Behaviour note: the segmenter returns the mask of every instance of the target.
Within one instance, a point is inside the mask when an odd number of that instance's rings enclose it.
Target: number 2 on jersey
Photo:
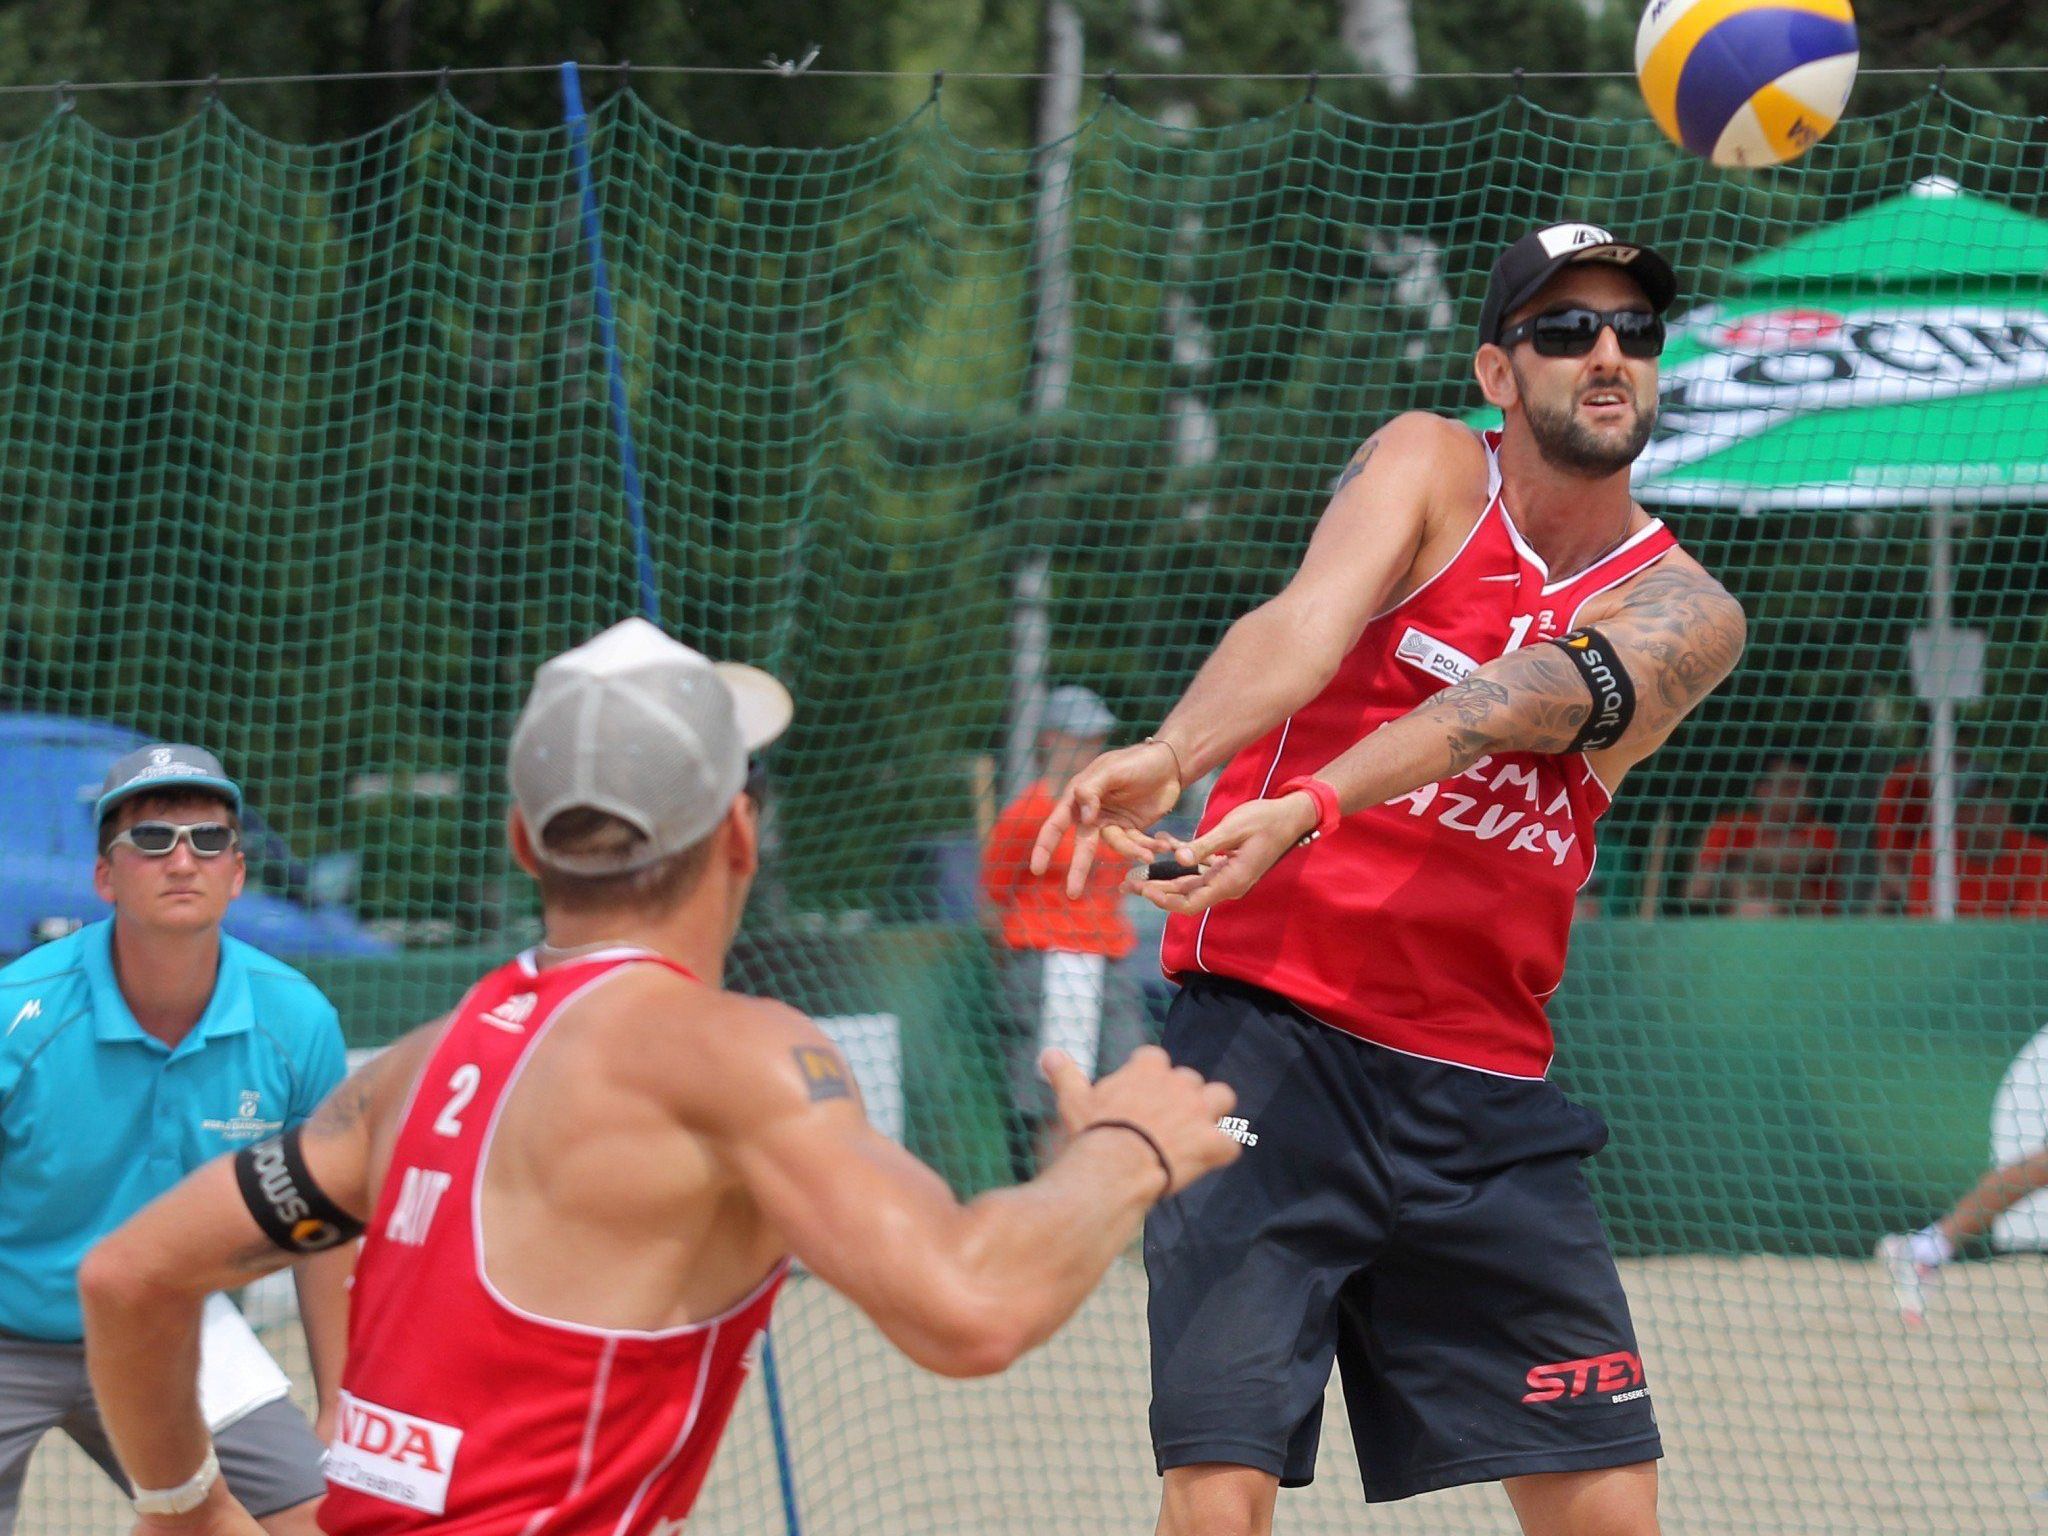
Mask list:
[[[460,1116],[475,1095],[481,1083],[481,1071],[474,1063],[462,1063],[451,1075],[448,1085],[450,1096],[447,1103],[434,1122],[433,1129],[437,1135],[452,1138],[459,1137],[462,1131]]]

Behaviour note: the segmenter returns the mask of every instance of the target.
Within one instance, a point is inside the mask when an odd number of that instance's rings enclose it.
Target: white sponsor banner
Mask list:
[[[1634,483],[1648,488],[1679,470],[1806,414],[1957,398],[2048,383],[2048,309],[1964,304],[1926,304],[1876,308],[1788,307],[1695,326],[1695,332],[1712,350],[1663,369],[1656,436],[1634,466]],[[1874,458],[1890,459],[1894,445],[1883,445]],[[1867,473],[1881,480],[1885,468],[1880,462]],[[2024,458],[2032,446],[2015,444],[2015,455]]]
[[[324,1472],[328,1481],[393,1503],[438,1516],[445,1513],[449,1486],[463,1430],[365,1401],[344,1391],[339,1394],[335,1436],[324,1457]]]

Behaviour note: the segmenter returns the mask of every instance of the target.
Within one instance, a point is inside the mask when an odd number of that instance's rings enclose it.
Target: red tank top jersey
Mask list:
[[[656,1332],[611,1330],[551,1320],[521,1311],[493,1288],[484,1261],[479,1188],[499,1114],[529,1055],[562,1009],[629,964],[674,964],[644,951],[620,948],[539,972],[525,955],[483,978],[463,1001],[414,1089],[355,1272],[340,1413],[325,1467],[330,1487],[319,1522],[333,1536],[426,1531],[496,1536],[631,1536],[679,1530],[703,1482],[787,1269],[782,1264],[725,1314],[702,1323]]]
[[[1545,1002],[1562,979],[1574,899],[1594,867],[1594,825],[1610,798],[1584,757],[1507,753],[1481,759],[1462,774],[1346,817],[1331,834],[1285,856],[1244,898],[1167,922],[1162,961],[1169,975],[1215,974],[1262,986],[1326,1023],[1399,1051],[1506,1075],[1541,1077],[1553,1053]],[[1677,546],[1674,536],[1655,520],[1582,573],[1556,583],[1516,528],[1501,498],[1496,431],[1484,434],[1489,466],[1488,502],[1459,551],[1439,574],[1370,622],[1324,692],[1266,736],[1237,754],[1220,775],[1201,822],[1204,831],[1234,807],[1298,775],[1313,775],[1365,736],[1502,653],[1570,631],[1584,602],[1640,572]]]

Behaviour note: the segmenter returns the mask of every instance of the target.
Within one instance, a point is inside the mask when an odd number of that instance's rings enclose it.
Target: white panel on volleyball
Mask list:
[[[1843,114],[1857,74],[1861,53],[1853,50],[1796,67],[1779,76],[1774,84],[1814,112],[1819,120],[1814,125],[1818,132],[1827,133]]]
[[[1774,147],[1753,106],[1746,101],[1730,118],[1714,146],[1711,158],[1717,166],[1763,167],[1778,164],[1783,157]]]

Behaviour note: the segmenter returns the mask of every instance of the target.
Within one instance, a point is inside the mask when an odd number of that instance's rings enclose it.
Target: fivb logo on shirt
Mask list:
[[[445,1513],[452,1470],[464,1431],[372,1403],[343,1391],[339,1394],[335,1436],[324,1457],[324,1471],[328,1481],[400,1505],[437,1516]]]

